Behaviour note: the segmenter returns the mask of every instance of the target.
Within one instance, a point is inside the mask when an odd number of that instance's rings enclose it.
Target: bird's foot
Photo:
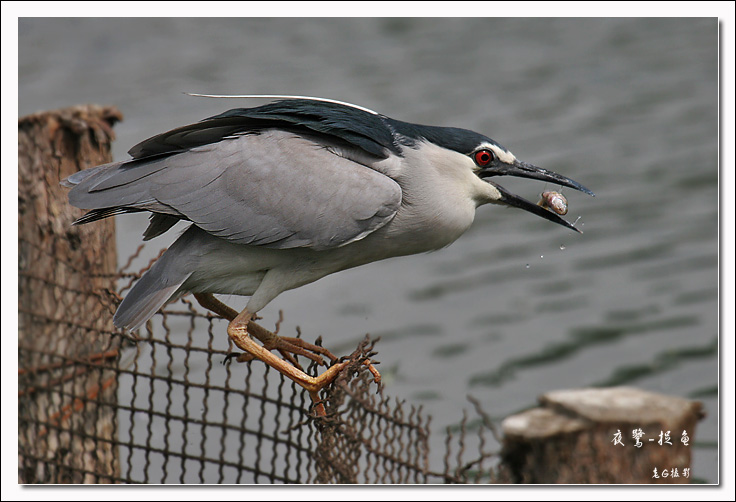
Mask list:
[[[328,366],[323,357],[328,358],[331,364],[339,359],[328,350],[321,346],[319,338],[316,344],[309,343],[300,338],[280,336],[251,321],[247,325],[247,331],[253,336],[262,342],[265,349],[270,351],[276,350],[290,363],[301,370],[302,369],[294,356],[301,356],[311,360],[320,366]]]
[[[281,337],[276,335],[262,345],[268,351],[278,350],[282,357],[290,363],[301,370],[303,369],[294,356],[303,356],[313,361],[320,366],[326,366],[328,365],[321,356],[323,355],[329,358],[332,363],[338,359],[331,352],[321,346],[309,343],[299,338],[287,337]],[[232,354],[227,355],[228,358],[235,358],[237,362],[249,362],[257,357],[249,353]],[[248,332],[255,324],[251,322],[248,327]]]
[[[285,359],[280,358],[268,350],[273,340],[267,339],[263,346],[255,342],[248,332],[255,326],[261,330],[266,331],[265,329],[251,322],[245,317],[241,318],[242,313],[228,325],[228,333],[234,344],[244,352],[237,361],[249,361],[257,358],[262,361],[307,390],[314,405],[314,411],[317,416],[325,416],[326,412],[324,404],[319,395],[321,390],[333,383],[342,370],[351,363],[351,359],[338,361],[336,357],[324,349],[332,361],[332,365],[316,378],[307,374],[295,362],[290,354],[285,354]],[[363,362],[371,372],[376,383],[380,384],[381,378],[380,374],[369,359],[365,359]],[[300,352],[306,349],[296,346]],[[282,343],[290,345],[289,340]],[[276,339],[281,337],[272,334]],[[289,339],[290,341],[297,340],[301,339]],[[321,349],[318,345],[314,346]]]
[[[319,339],[315,345],[298,338],[290,337],[281,337],[253,322],[253,314],[245,310],[239,314],[209,294],[195,294],[195,297],[202,306],[230,320],[227,331],[231,340],[244,353],[228,357],[237,357],[237,362],[245,362],[257,359],[262,361],[307,390],[314,404],[316,416],[325,416],[326,412],[322,401],[319,396],[319,392],[332,383],[342,370],[351,363],[351,359],[344,358],[340,360],[328,350],[321,346]],[[321,365],[326,365],[322,356],[329,358],[331,364],[320,376],[313,377],[305,373],[292,354],[303,356]],[[375,383],[380,384],[381,375],[369,359],[362,361],[373,375]],[[283,355],[284,360],[269,351],[276,349]],[[250,335],[261,341],[263,345],[256,343]]]
[[[238,322],[242,314],[232,321],[228,327],[228,333],[233,343],[246,353],[238,357],[238,361],[257,359],[262,361],[307,390],[315,406],[315,411],[318,416],[326,416],[324,405],[319,397],[319,391],[333,382],[339,373],[351,361],[346,361],[335,363],[317,377],[313,377],[307,374],[288,360],[294,358],[290,356],[285,360],[280,358],[265,347],[255,342],[247,332],[254,323]]]
[[[329,359],[332,365],[338,362],[343,362],[326,348],[322,347],[318,339],[317,344],[312,344],[300,338],[290,337],[283,337],[272,334],[275,339],[262,345],[267,351],[278,350],[284,358],[291,364],[302,371],[304,370],[291,354],[300,355],[308,358],[317,364],[323,366],[328,366],[320,356],[323,355]],[[226,360],[233,358],[239,363],[243,363],[258,359],[256,355],[248,352],[232,353],[226,356]],[[364,363],[372,374],[376,384],[381,383],[381,376],[379,371],[375,367],[370,360],[366,359]],[[256,330],[268,331],[253,322],[249,322],[247,330],[250,334],[252,328],[256,327]]]

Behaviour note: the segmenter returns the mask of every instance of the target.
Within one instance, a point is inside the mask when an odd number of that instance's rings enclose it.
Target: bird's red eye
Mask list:
[[[484,149],[479,151],[474,154],[474,159],[476,164],[481,167],[485,167],[491,163],[493,159],[493,153],[489,150]]]

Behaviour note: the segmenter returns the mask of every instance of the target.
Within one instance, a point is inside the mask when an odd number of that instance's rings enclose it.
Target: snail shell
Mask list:
[[[549,209],[559,215],[565,215],[568,211],[568,202],[564,195],[558,192],[552,191],[546,191],[541,194],[541,198],[538,205]]]

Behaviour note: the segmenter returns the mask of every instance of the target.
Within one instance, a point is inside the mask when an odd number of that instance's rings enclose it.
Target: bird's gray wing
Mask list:
[[[279,248],[310,247],[318,250],[342,246],[359,239],[381,227],[393,218],[401,203],[401,189],[395,181],[368,166],[337,154],[337,150],[313,138],[278,129],[268,129],[259,132],[239,135],[177,153],[132,160],[100,167],[69,178],[66,184],[74,186],[69,195],[71,204],[81,208],[121,212],[147,210],[189,220],[209,233],[236,243]]]

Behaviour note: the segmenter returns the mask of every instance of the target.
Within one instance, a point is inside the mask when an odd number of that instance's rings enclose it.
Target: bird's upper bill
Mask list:
[[[482,169],[478,172],[478,176],[485,179],[495,176],[514,176],[540,180],[571,188],[585,193],[594,196],[593,192],[579,183],[557,173],[540,168],[514,159],[512,164],[500,162]],[[519,196],[512,194],[498,184],[486,179],[487,182],[492,184],[502,195],[500,202],[508,205],[526,210],[550,221],[554,222],[581,233],[579,229],[559,216],[554,212]]]

